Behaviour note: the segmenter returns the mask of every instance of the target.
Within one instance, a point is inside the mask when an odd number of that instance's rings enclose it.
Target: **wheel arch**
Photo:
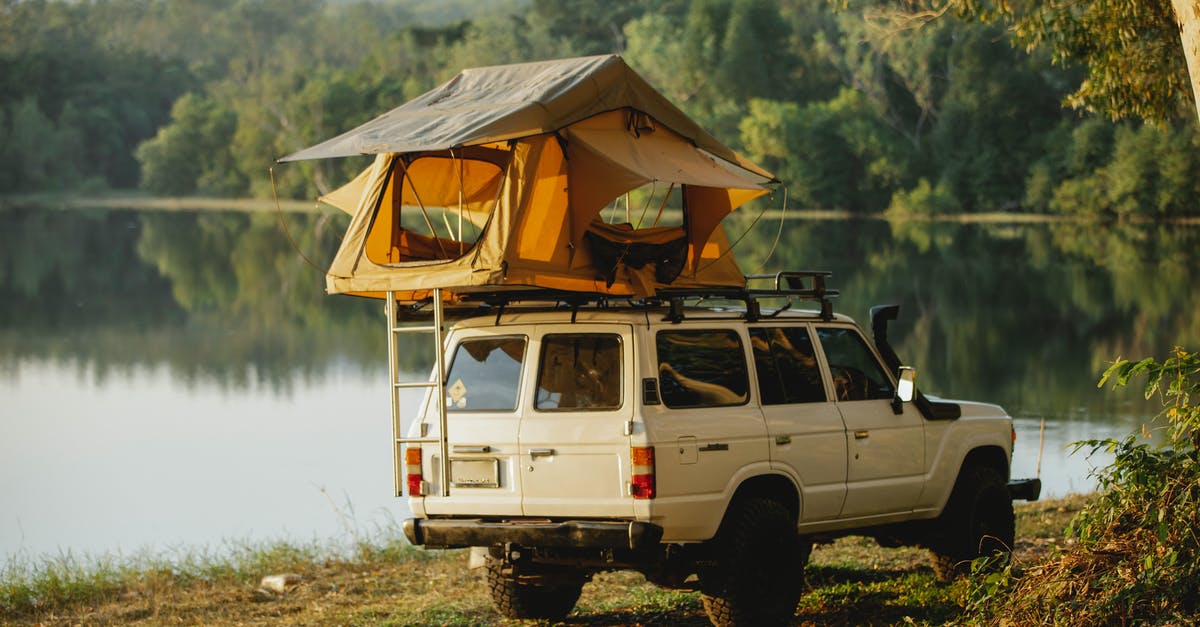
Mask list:
[[[968,466],[975,466],[989,468],[995,470],[1003,480],[1007,481],[1009,477],[1009,464],[1007,455],[1002,447],[994,445],[985,445],[976,447],[967,453],[960,465],[959,473]]]
[[[739,485],[730,501],[730,505],[742,498],[755,497],[768,499],[777,501],[786,507],[793,520],[799,521],[801,504],[799,490],[790,478],[781,474],[761,474],[746,479]],[[728,505],[725,510],[729,511]]]
[[[994,444],[982,444],[968,451],[952,476],[947,473],[947,479],[952,478],[941,485],[937,491],[938,497],[935,502],[936,510],[940,514],[947,505],[956,487],[960,482],[964,472],[969,468],[976,467],[987,468],[996,472],[1005,482],[1009,477],[1009,466],[1007,454],[1002,447]]]

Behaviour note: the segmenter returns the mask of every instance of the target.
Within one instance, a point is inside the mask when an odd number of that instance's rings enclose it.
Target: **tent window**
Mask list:
[[[597,219],[607,224],[630,224],[635,229],[643,229],[664,226],[681,226],[683,222],[683,205],[682,186],[655,181],[631,190],[614,198],[599,212]]]
[[[452,151],[397,158],[382,193],[367,239],[367,258],[376,264],[387,265],[407,262],[458,258],[470,252],[495,206],[502,182],[507,153],[490,149],[476,149],[472,151]],[[472,159],[472,154],[485,157]]]

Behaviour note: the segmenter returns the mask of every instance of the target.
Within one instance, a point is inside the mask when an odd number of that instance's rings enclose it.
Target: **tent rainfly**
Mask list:
[[[740,287],[745,285],[720,221],[735,208],[767,192],[775,177],[717,141],[645,82],[617,55],[467,69],[441,86],[342,135],[282,158],[280,162],[374,154],[375,161],[352,181],[320,199],[352,215],[351,223],[327,273],[327,291],[383,298],[391,290],[401,302],[426,299],[435,287],[451,293],[531,287],[626,296],[651,296],[658,288]],[[682,225],[644,228],[602,222],[601,210],[632,190],[650,184],[677,191],[683,212]]]

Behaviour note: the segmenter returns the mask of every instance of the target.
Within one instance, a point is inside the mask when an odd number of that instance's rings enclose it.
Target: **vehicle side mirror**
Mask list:
[[[899,369],[899,378],[896,393],[896,399],[901,402],[910,402],[913,398],[915,394],[915,387],[916,371],[913,367],[901,366]]]

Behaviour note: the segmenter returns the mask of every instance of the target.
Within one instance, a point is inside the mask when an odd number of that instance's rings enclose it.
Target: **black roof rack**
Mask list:
[[[758,274],[746,275],[747,288],[671,288],[658,290],[658,295],[670,301],[667,319],[677,322],[683,319],[683,300],[688,298],[737,300],[745,303],[747,320],[753,322],[763,317],[758,298],[788,298],[789,302],[770,315],[775,316],[790,308],[792,298],[820,302],[820,315],[823,320],[831,320],[833,316],[831,299],[839,295],[839,291],[826,288],[826,280],[833,275],[831,271],[783,271],[772,274]],[[760,283],[767,280],[773,281],[769,287],[752,287],[753,283]]]
[[[753,281],[773,280],[773,289],[748,288],[748,292],[753,296],[772,297],[793,297],[820,303],[821,318],[827,321],[833,318],[831,299],[840,295],[840,291],[827,288],[826,282],[832,275],[832,271],[782,271],[774,274],[755,274],[746,276],[748,285]],[[810,287],[805,287],[806,279]]]
[[[605,308],[623,305],[648,308],[668,308],[665,319],[677,322],[684,320],[685,300],[719,300],[740,301],[745,304],[745,320],[755,321],[763,317],[759,303],[760,298],[787,298],[788,302],[767,317],[773,317],[790,308],[792,299],[820,302],[820,315],[823,320],[831,320],[833,316],[831,299],[839,295],[838,291],[825,286],[832,271],[784,271],[771,274],[746,275],[746,288],[662,288],[651,297],[616,296],[598,293],[569,291],[530,287],[510,287],[495,289],[457,291],[457,302],[445,306],[446,317],[459,318],[495,314],[498,319],[512,304],[521,303],[521,311],[572,311],[572,321],[577,310],[586,306]],[[428,318],[430,298],[397,308],[398,320]],[[770,281],[767,287],[754,287],[766,281]]]

